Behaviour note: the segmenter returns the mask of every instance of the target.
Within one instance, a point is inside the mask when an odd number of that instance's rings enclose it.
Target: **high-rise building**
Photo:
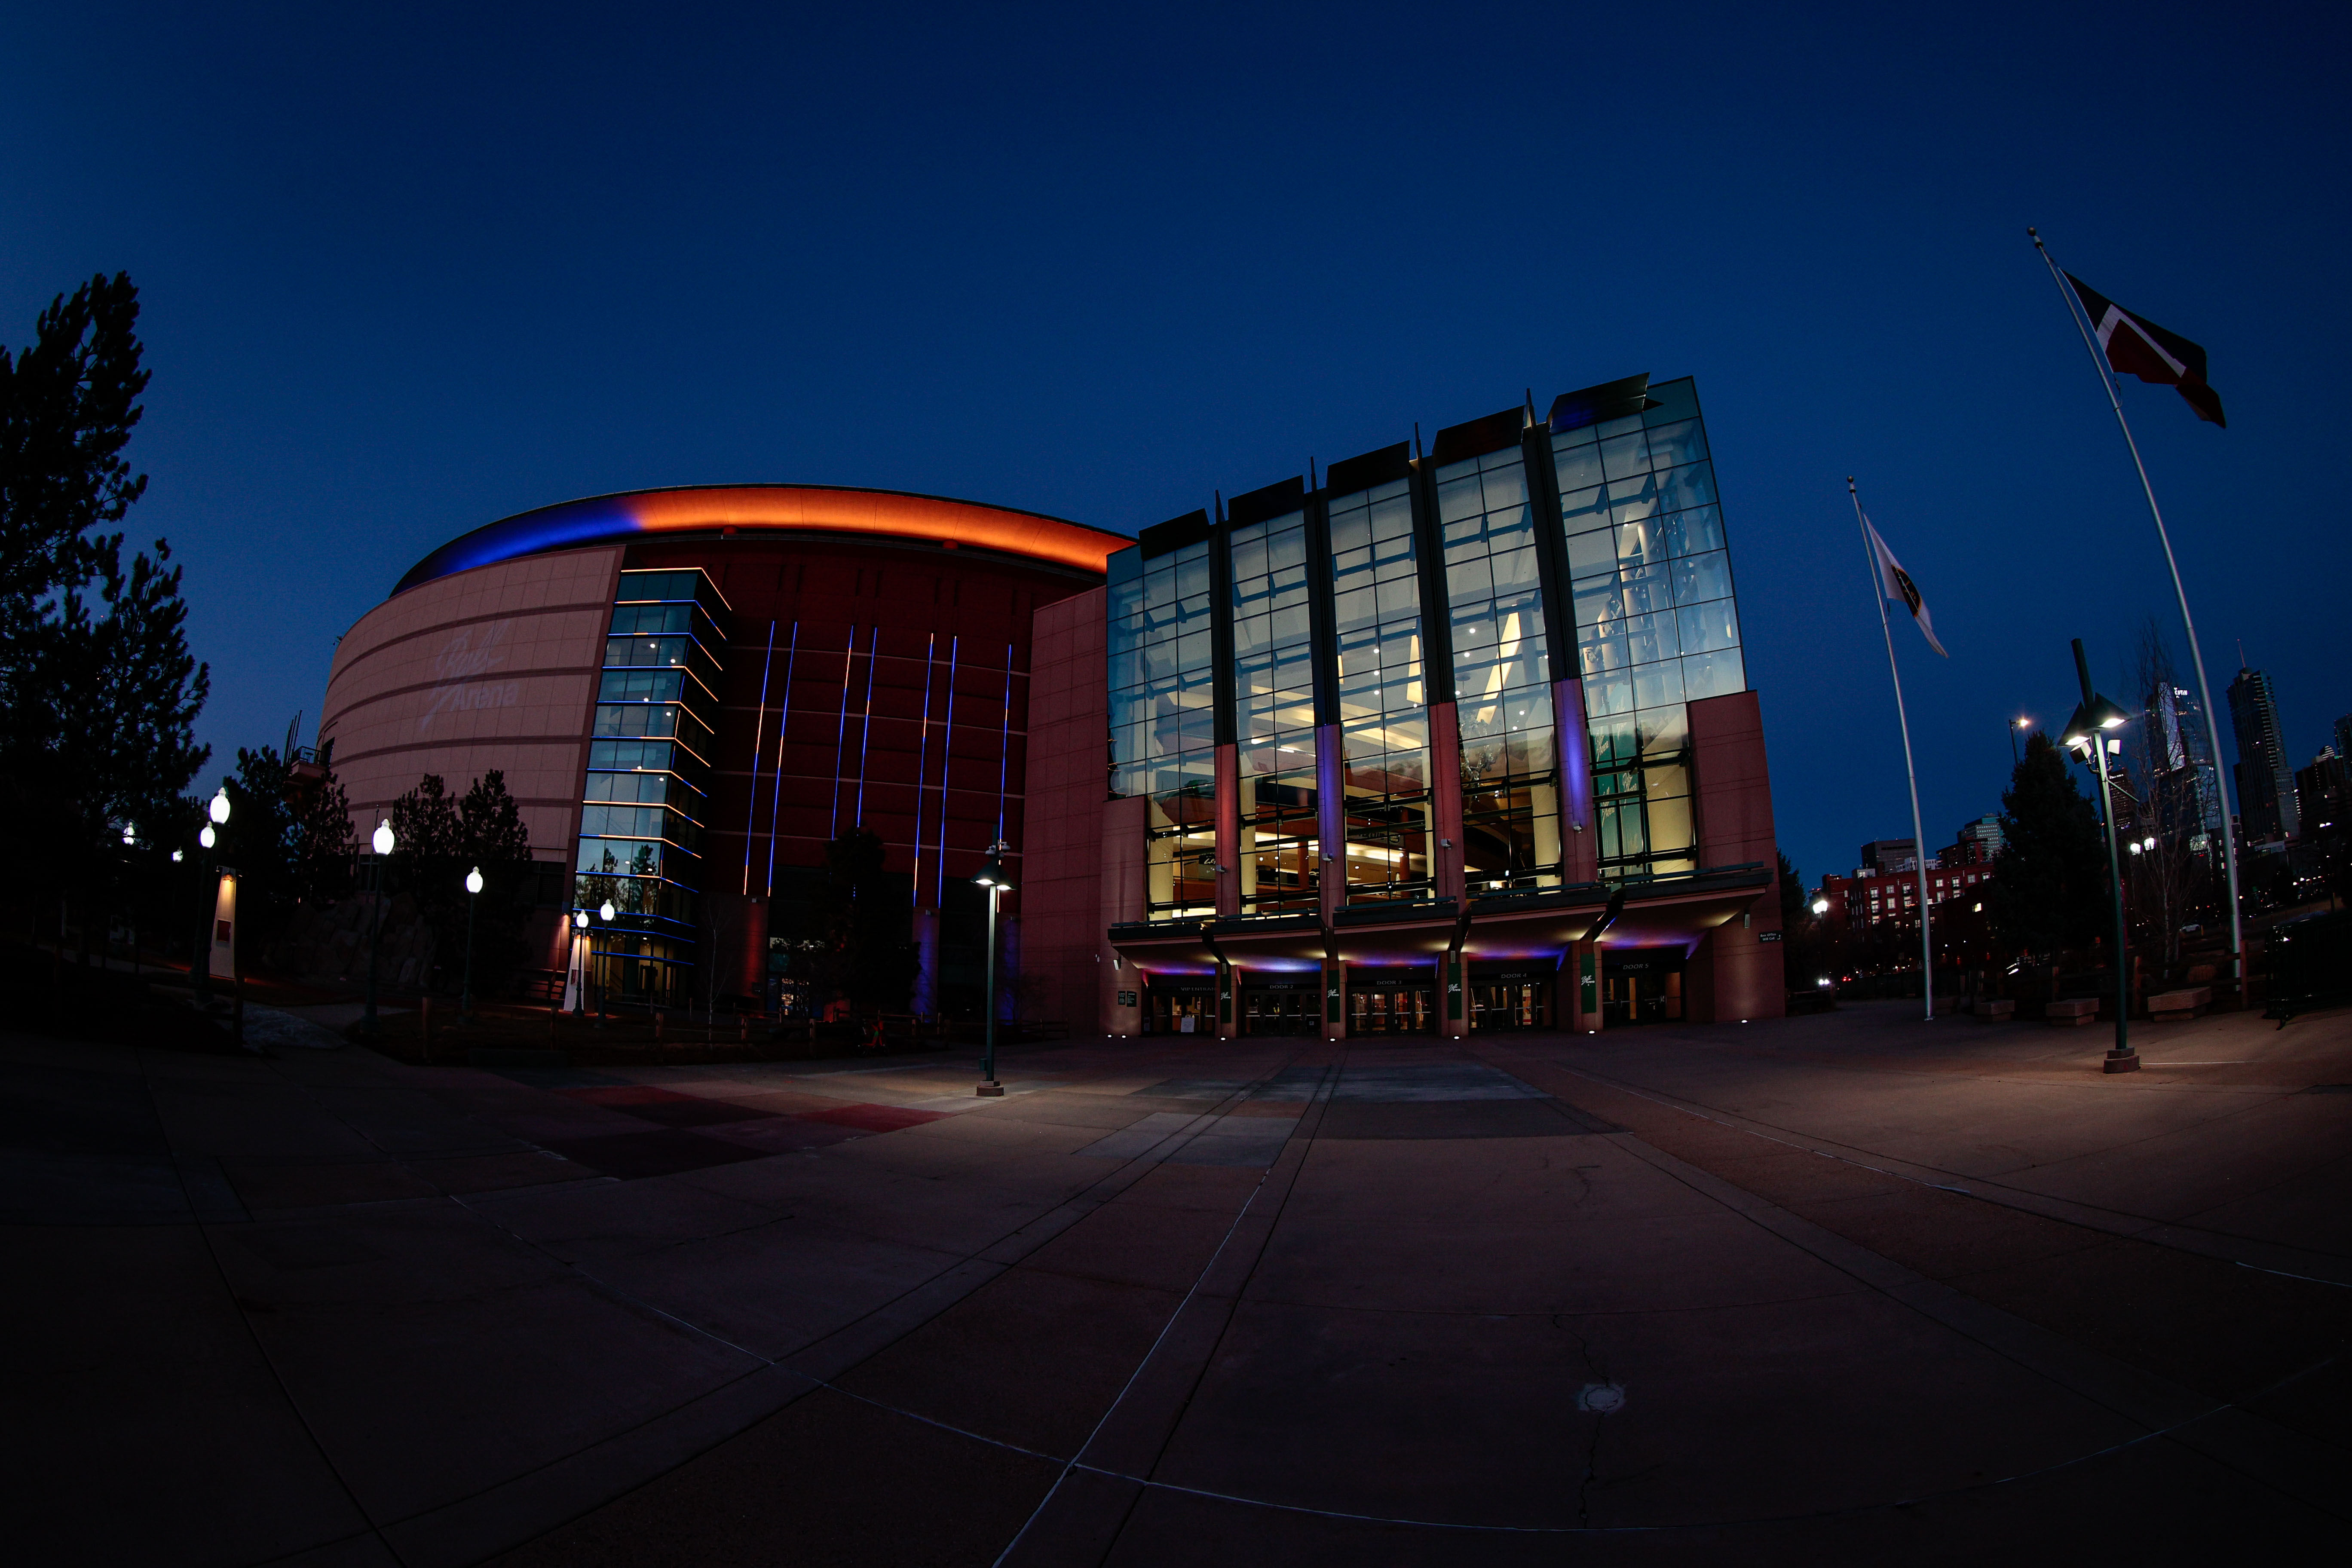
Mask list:
[[[1962,826],[1957,832],[1954,845],[1937,858],[1946,868],[1968,865],[1990,865],[1998,856],[2005,841],[1998,814],[1987,814]]]
[[[2166,680],[2147,695],[2144,713],[2151,743],[2153,775],[2149,783],[2150,802],[2160,831],[2196,839],[2221,834],[2223,808],[2209,731],[2200,701],[2192,691]]]
[[[1860,847],[1859,858],[1862,867],[1877,874],[1890,874],[1916,868],[1918,858],[1918,847],[1914,838],[1872,840]]]
[[[2333,749],[2338,758],[2352,759],[2352,713],[2338,717],[2333,723],[2334,742]]]
[[[2265,673],[2242,667],[2227,689],[2239,755],[2235,774],[2245,837],[2252,841],[2296,835],[2299,826],[2293,773],[2284,748],[2273,685]]]
[[[2295,779],[2298,805],[2301,810],[2301,831],[2311,835],[2334,827],[2352,826],[2352,764],[2331,749],[2324,749],[2308,766],[2296,772]]]

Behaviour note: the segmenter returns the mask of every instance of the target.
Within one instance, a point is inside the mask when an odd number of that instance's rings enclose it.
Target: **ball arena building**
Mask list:
[[[1001,840],[1014,879],[1001,949],[1013,1005],[1087,1032],[1357,1035],[1747,1019],[1783,1011],[1771,809],[1759,702],[1747,682],[1721,508],[1694,384],[1634,376],[1442,429],[1425,452],[1404,441],[1126,536],[1007,508],[872,489],[784,485],[674,489],[574,500],[490,523],[430,553],[338,644],[320,725],[362,831],[427,772],[455,786],[502,768],[545,871],[534,938],[559,967],[571,910],[615,904],[591,939],[608,994],[665,1005],[704,994],[779,996],[782,940],[837,837],[861,826],[877,836],[913,958],[912,1010],[976,1014],[986,958],[979,868]]]

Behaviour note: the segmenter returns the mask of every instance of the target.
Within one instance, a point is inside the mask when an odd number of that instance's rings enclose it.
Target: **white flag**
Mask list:
[[[1864,525],[1878,563],[1884,595],[1905,604],[1929,645],[1939,656],[1949,658],[1935,634],[1930,614],[1917,587],[1865,517]]]

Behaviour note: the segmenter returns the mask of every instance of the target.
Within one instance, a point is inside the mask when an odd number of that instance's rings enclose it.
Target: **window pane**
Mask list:
[[[1664,510],[1678,510],[1713,503],[1717,499],[1710,464],[1702,463],[1673,469],[1659,476],[1660,505]]]
[[[1676,613],[1683,651],[1691,653],[1713,651],[1738,646],[1738,635],[1734,601],[1727,599],[1683,608]]]
[[[1622,435],[1605,437],[1598,444],[1606,476],[1612,480],[1648,471],[1651,465],[1644,432],[1637,427]]]
[[[1686,693],[1690,700],[1745,690],[1744,666],[1739,649],[1733,648],[1685,658],[1683,661]]]
[[[1673,567],[1675,601],[1681,605],[1730,597],[1732,589],[1727,552],[1716,551],[1674,562]]]

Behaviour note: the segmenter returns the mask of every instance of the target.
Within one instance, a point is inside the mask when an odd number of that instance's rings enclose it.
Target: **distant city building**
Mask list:
[[[2334,744],[2333,749],[2338,758],[2352,759],[2352,713],[2336,718],[2333,725]]]
[[[1851,878],[1827,874],[1814,892],[1813,901],[1826,901],[1830,907],[1821,917],[1859,931],[1887,924],[1916,926],[1920,877],[1916,864],[1907,861],[1899,872],[1883,872],[1866,866]],[[1929,865],[1926,873],[1930,904],[1939,907],[1967,897],[1972,907],[1993,873],[1990,864],[1972,862],[1948,866],[1939,862]]]
[[[1881,874],[1889,874],[1916,868],[1918,851],[1916,840],[1908,838],[1871,841],[1861,846],[1858,858],[1865,870]]]
[[[2253,841],[2296,835],[2299,826],[2293,773],[2286,758],[2273,686],[2266,674],[2243,667],[2227,689],[2239,755],[2235,772],[2245,836]]]
[[[1997,857],[2006,841],[1997,814],[1988,814],[1961,826],[1958,831],[1954,844],[1937,856],[1938,863],[1948,868],[1971,865],[1989,866]]]
[[[2159,832],[2189,837],[2197,849],[2207,847],[2196,840],[2221,833],[2224,815],[2219,780],[2205,717],[2195,693],[2167,681],[2149,693],[2145,707],[2151,753],[2150,803]]]
[[[2352,763],[2331,749],[2324,749],[2309,766],[2295,772],[2295,787],[2301,813],[2301,831],[2307,836],[2337,825],[2352,826]]]

